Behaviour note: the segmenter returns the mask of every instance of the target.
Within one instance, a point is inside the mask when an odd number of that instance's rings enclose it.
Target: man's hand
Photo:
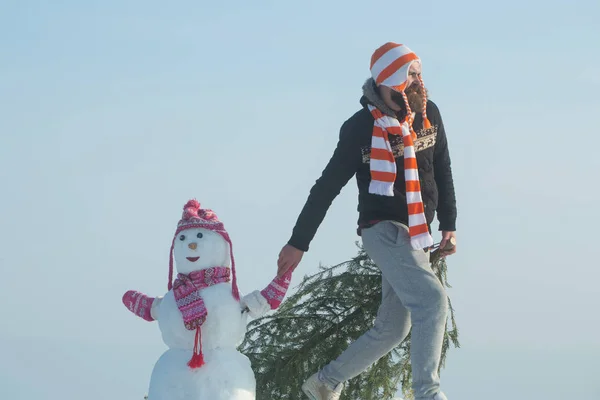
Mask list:
[[[303,256],[304,252],[288,244],[282,248],[282,249],[279,255],[278,264],[278,268],[277,277],[283,276],[288,270],[293,271],[297,267],[301,260]]]
[[[456,239],[456,232],[452,231],[442,231],[442,239],[440,243],[440,247],[441,255],[443,257],[453,254],[456,252],[456,245],[451,248],[452,249],[444,250],[444,248],[448,241],[452,238]]]

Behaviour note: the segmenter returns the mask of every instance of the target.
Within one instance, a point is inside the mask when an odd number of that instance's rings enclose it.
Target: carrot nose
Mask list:
[[[190,249],[195,250],[197,249],[197,243],[193,242],[191,243],[189,243],[188,246]]]

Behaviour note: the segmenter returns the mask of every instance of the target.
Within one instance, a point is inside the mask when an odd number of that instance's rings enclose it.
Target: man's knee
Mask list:
[[[441,284],[435,284],[437,285],[432,285],[431,289],[426,297],[427,304],[427,308],[436,313],[442,318],[446,318],[448,310],[448,301],[447,294],[444,288]]]
[[[390,316],[387,318],[377,318],[373,327],[370,332],[371,336],[376,339],[393,342],[398,342],[403,340],[407,336],[411,326],[410,319],[404,314],[400,315]]]

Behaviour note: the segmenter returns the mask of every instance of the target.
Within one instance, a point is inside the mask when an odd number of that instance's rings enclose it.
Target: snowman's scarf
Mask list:
[[[230,268],[226,267],[213,267],[202,270],[193,272],[187,275],[183,274],[178,274],[173,286],[173,291],[177,306],[182,314],[185,327],[189,330],[196,330],[196,334],[194,348],[194,352],[192,358],[188,364],[192,368],[198,368],[204,365],[202,350],[201,335],[201,327],[207,317],[207,310],[203,300],[200,294],[200,290],[213,285],[230,281]]]

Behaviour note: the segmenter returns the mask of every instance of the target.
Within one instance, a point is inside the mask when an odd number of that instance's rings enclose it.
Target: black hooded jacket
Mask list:
[[[371,194],[368,190],[371,179],[370,170],[370,153],[374,119],[366,105],[372,104],[384,113],[395,116],[393,111],[388,108],[380,97],[372,80],[368,80],[363,88],[364,94],[360,101],[363,107],[342,125],[337,146],[330,160],[311,190],[307,200],[298,218],[288,243],[299,250],[307,251],[332,202],[351,178],[356,175],[358,189],[359,235],[360,228],[384,220],[392,220],[408,225],[408,216],[403,169],[403,149],[402,138],[397,135],[389,135],[389,139],[397,164],[397,171],[393,197]],[[431,128],[423,130],[423,120],[420,112],[415,115],[413,128],[418,136],[414,143],[421,187],[421,191],[427,223],[431,224],[437,211],[440,231],[455,231],[457,214],[455,194],[447,140],[440,112],[435,104],[429,100],[427,104],[427,116],[431,124]]]

